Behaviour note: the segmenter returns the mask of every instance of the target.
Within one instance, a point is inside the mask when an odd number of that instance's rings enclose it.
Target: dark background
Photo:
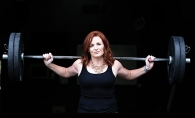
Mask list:
[[[8,44],[9,36],[11,32],[21,32],[23,36],[25,54],[40,55],[47,52],[51,52],[55,55],[76,55],[76,51],[77,44],[81,44],[87,34],[93,30],[99,30],[103,32],[109,40],[110,44],[137,45],[137,57],[144,57],[150,54],[160,58],[166,58],[168,50],[168,43],[170,36],[182,36],[185,40],[185,44],[192,48],[186,55],[187,58],[191,58],[191,63],[186,65],[184,80],[181,84],[171,85],[168,83],[167,66],[167,62],[156,62],[153,70],[147,74],[139,78],[136,85],[116,85],[116,95],[120,113],[194,113],[195,108],[194,95],[194,77],[192,74],[194,69],[192,56],[193,52],[193,46],[195,19],[195,1],[178,0],[173,1],[155,0],[148,1],[144,0],[67,0],[1,0],[0,5],[0,30],[0,34],[1,54],[6,53],[6,49],[4,48],[4,44]],[[52,72],[44,67],[42,60],[28,59],[24,61],[24,78],[22,82],[17,82],[9,81],[7,71],[7,61],[2,59],[1,86],[0,94],[1,104],[1,113],[52,113],[56,112],[67,113],[76,113],[79,96],[79,87],[75,78],[69,78],[67,84],[62,84],[60,78],[54,74],[52,77]],[[55,63],[64,66],[70,66],[74,60],[54,60]],[[142,17],[145,21],[145,25],[139,22],[135,22]],[[143,66],[144,62],[137,62],[139,68]],[[138,30],[136,27],[140,27]]]

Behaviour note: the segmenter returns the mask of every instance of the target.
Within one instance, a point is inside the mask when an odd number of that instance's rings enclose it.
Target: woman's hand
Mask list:
[[[146,58],[145,62],[146,64],[146,68],[147,70],[151,70],[152,69],[154,64],[154,59],[157,58],[151,55],[148,55]]]
[[[53,56],[52,53],[45,53],[44,55],[43,53],[44,61],[44,62],[46,66],[49,66],[49,63],[50,65],[53,60]]]

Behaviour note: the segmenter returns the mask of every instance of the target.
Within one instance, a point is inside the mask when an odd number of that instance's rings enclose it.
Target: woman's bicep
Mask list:
[[[77,73],[77,70],[73,65],[71,66],[67,68],[66,69],[66,73],[65,71],[66,74],[67,79],[68,78],[74,76],[75,76],[79,73]]]
[[[70,67],[66,68],[66,77],[69,78],[67,77],[72,77],[78,75],[78,65],[79,67],[78,63],[79,65],[78,61],[75,61]]]
[[[117,77],[118,76],[121,78],[126,79],[130,79],[130,70],[129,70],[124,67],[123,66],[120,62],[116,62],[118,63],[116,65],[118,69],[117,73]]]
[[[118,72],[118,76],[121,78],[129,80],[130,78],[130,70],[127,69],[122,66],[119,70]]]

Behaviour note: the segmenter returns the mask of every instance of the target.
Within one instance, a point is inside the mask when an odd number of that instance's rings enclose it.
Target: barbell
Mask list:
[[[167,62],[167,66],[168,80],[169,84],[174,84],[181,83],[183,80],[185,72],[186,63],[190,63],[190,58],[186,58],[187,50],[187,48],[189,53],[190,46],[189,48],[185,43],[184,38],[181,36],[171,36],[168,43],[168,51],[167,58],[155,58],[154,62],[155,61],[165,61]],[[3,59],[7,59],[8,73],[8,77],[10,81],[22,81],[24,73],[23,74],[24,62],[24,58],[41,59],[43,59],[43,56],[39,55],[24,55],[24,49],[23,38],[22,33],[12,32],[9,37],[8,48],[7,47],[8,52],[4,53],[2,56]],[[135,57],[113,57],[119,60],[128,60],[145,61],[145,58]],[[81,57],[79,56],[53,56],[55,60],[56,59],[76,59]]]

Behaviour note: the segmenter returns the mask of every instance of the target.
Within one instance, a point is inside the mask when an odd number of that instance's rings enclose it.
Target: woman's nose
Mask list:
[[[98,49],[98,45],[97,47],[95,44],[94,49]]]

